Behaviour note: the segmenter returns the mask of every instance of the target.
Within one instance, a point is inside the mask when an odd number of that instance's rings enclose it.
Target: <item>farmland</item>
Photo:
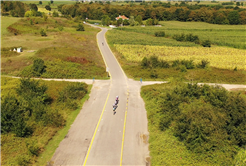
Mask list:
[[[245,59],[245,49],[244,26],[238,25],[217,25],[199,22],[188,22],[167,21],[159,23],[163,26],[161,27],[156,27],[152,26],[140,27],[139,26],[133,27],[131,26],[114,29],[110,31],[106,34],[107,39],[111,47],[122,66],[128,76],[137,80],[141,78],[145,80],[168,80],[177,77],[185,81],[206,82],[228,83],[243,84],[246,82]],[[192,60],[196,66],[202,60],[206,60],[209,62],[209,66],[204,69],[195,68],[181,73],[180,68],[169,67],[165,69],[161,68],[142,68],[140,65],[144,57],[157,56],[161,60],[167,61],[172,66],[171,62],[175,60]],[[185,41],[181,42],[173,39],[173,34],[196,34],[201,42],[209,39],[212,47],[203,47],[199,44],[192,42]],[[155,32],[160,31],[165,32],[165,37],[155,37]]]
[[[119,45],[114,45],[114,46],[118,52],[122,54],[127,61],[134,62],[141,62],[144,57],[150,57],[156,55],[161,59],[167,61],[184,60],[188,60],[192,59],[197,64],[202,60],[207,60],[210,62],[210,66],[222,69],[232,69],[236,68],[240,70],[246,70],[245,51],[231,48],[223,47],[214,47],[210,48],[206,47],[173,47],[163,46],[159,46],[127,45]]]
[[[143,41],[138,44],[150,45],[167,45],[170,46],[170,41],[166,44],[165,43],[167,39],[164,38],[155,40],[164,40],[159,42],[152,40],[147,39],[154,35],[155,31],[164,31],[168,39],[172,38],[173,34],[189,34],[191,33],[198,36],[200,40],[205,40],[209,39],[213,45],[233,47],[234,48],[245,49],[245,25],[221,25],[211,24],[200,22],[189,22],[167,21],[160,21],[159,23],[163,27],[155,27],[151,26],[141,27],[126,27],[120,28],[112,32],[112,36],[115,33],[121,35],[121,33],[126,34],[120,31],[131,32],[128,36],[125,36],[126,41],[123,43],[124,40],[122,38],[118,42],[117,39],[112,39],[112,43],[117,44],[136,44],[138,43],[131,43],[131,40],[127,40],[130,38],[135,38],[137,39],[144,34],[148,35],[146,37],[147,41],[145,42]],[[173,46],[185,46],[185,43],[178,42],[181,44],[173,44]],[[191,42],[189,46],[192,46]]]

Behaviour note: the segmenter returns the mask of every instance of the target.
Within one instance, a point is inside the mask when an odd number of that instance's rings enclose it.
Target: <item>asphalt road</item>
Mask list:
[[[120,66],[106,43],[105,34],[108,29],[103,29],[97,36],[98,44],[107,67],[110,73],[111,79],[106,81],[95,81],[88,101],[84,105],[68,133],[57,149],[50,163],[52,165],[123,165],[146,165],[146,157],[148,158],[149,154],[148,147],[148,135],[146,111],[144,106],[144,102],[140,96],[140,82],[128,80]],[[119,96],[119,103],[115,114],[113,111],[112,105],[114,104],[116,96]]]

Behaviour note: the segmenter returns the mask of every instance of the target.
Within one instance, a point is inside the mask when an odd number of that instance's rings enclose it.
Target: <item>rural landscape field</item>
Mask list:
[[[97,34],[101,28],[107,28],[106,39],[109,46],[127,77],[136,81],[168,81],[162,84],[142,86],[140,94],[145,103],[146,114],[148,121],[150,165],[175,165],[226,166],[230,165],[241,166],[246,165],[246,95],[245,88],[236,88],[229,91],[220,86],[198,85],[198,83],[231,84],[246,85],[246,50],[245,43],[246,3],[242,1],[199,1],[195,2],[175,1],[143,1],[139,2],[121,1],[103,1],[87,2],[63,1],[1,1],[1,151],[1,165],[47,165],[59,144],[66,135],[80,111],[84,102],[88,101],[93,85],[79,82],[49,81],[42,80],[42,78],[61,79],[76,79],[107,80],[111,79],[106,72],[105,60],[101,54]],[[120,15],[124,15],[130,19],[115,19]],[[117,28],[108,28],[112,24]],[[20,52],[16,51],[21,48]]]

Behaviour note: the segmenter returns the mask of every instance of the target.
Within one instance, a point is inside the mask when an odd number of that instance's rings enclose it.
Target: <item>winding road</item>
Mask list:
[[[134,81],[127,78],[124,72],[108,46],[105,38],[106,28],[102,28],[102,31],[98,33],[97,38],[98,42],[98,46],[100,50],[107,68],[109,71],[111,76],[110,80],[97,80],[94,82],[91,80],[83,80],[87,83],[93,83],[93,84],[89,100],[85,102],[84,106],[75,120],[66,136],[60,144],[50,162],[50,165],[69,166],[89,165],[98,166],[112,166],[125,165],[144,166],[149,165],[148,160],[149,156],[148,145],[148,138],[147,117],[144,103],[140,95],[140,89],[142,85],[146,85],[158,83],[164,83],[162,82],[143,82],[142,84],[138,81]],[[119,96],[119,103],[115,115],[112,110],[112,109],[116,96]],[[226,84],[222,85],[228,89],[239,88],[245,88],[245,85],[230,85]],[[71,80],[61,79],[64,81],[73,81]],[[82,80],[73,80],[77,82]]]

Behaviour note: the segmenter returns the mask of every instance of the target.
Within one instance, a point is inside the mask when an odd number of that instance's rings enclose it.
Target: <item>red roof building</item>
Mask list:
[[[119,15],[119,17],[116,17],[116,20],[120,19],[121,17],[123,21],[124,20],[126,19],[129,20],[129,18],[127,18],[127,17],[123,15],[124,16]]]

